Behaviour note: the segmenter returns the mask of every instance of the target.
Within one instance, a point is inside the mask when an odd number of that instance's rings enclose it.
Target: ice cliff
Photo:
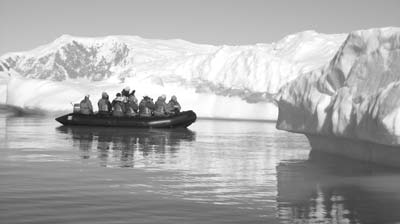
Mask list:
[[[148,94],[154,98],[164,93],[169,96],[176,94],[184,109],[193,109],[200,117],[256,119],[277,119],[277,108],[273,101],[275,95],[283,85],[293,80],[300,74],[310,72],[323,66],[331,60],[345,39],[345,35],[332,35],[320,34],[313,31],[307,31],[290,35],[275,43],[240,46],[218,46],[194,44],[183,40],[153,40],[132,36],[111,36],[99,38],[84,38],[65,35],[51,43],[26,52],[10,53],[0,57],[2,74],[0,78],[0,91],[2,103],[27,109],[38,109],[50,111],[71,110],[70,102],[78,102],[87,93],[91,94],[92,101],[95,105],[102,91],[108,91],[111,97],[127,85],[136,90],[138,97]]]
[[[399,144],[400,128],[400,28],[383,28],[357,31],[349,34],[331,61],[324,67],[299,75],[296,79],[282,87],[278,96],[279,114],[277,126],[280,129],[312,135],[344,137],[355,140],[362,140],[391,146]]]

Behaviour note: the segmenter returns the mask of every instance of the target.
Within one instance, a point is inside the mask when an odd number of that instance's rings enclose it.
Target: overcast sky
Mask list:
[[[197,43],[218,44],[243,44],[266,43],[277,41],[286,35],[310,29],[325,33],[340,33],[349,32],[353,30],[387,26],[400,26],[400,1],[394,0],[339,0],[332,1],[316,0],[293,1],[243,0],[144,0],[140,1],[130,0],[19,0],[0,0],[0,19],[1,23],[0,44],[0,54],[11,51],[27,50],[52,41],[63,34],[80,36],[136,35],[147,38],[167,39],[178,38]]]

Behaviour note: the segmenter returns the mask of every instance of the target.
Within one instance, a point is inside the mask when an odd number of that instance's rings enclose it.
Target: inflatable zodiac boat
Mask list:
[[[116,127],[148,128],[185,128],[195,122],[197,118],[196,114],[192,111],[184,111],[171,116],[163,117],[158,117],[154,116],[150,117],[116,117],[109,115],[101,115],[97,114],[91,115],[85,115],[77,113],[72,113],[56,118],[56,122],[57,121],[64,125],[68,126],[72,125],[91,126]]]

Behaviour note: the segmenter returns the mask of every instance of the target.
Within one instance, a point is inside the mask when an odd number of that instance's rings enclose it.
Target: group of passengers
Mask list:
[[[139,115],[140,117],[144,117],[159,116],[159,117],[172,115],[180,112],[181,107],[177,100],[177,96],[172,96],[169,102],[166,103],[166,95],[159,96],[156,102],[154,103],[152,98],[145,95],[138,105],[138,100],[135,95],[135,89],[131,93],[129,87],[125,87],[121,92],[122,93],[117,93],[115,98],[111,103],[107,93],[103,91],[101,99],[98,102],[98,107],[99,109],[98,114],[107,116],[110,115],[119,117],[126,116],[130,117]],[[93,114],[93,109],[91,101],[89,99],[89,95],[86,95],[84,99],[80,103],[80,113],[90,115],[88,114]]]

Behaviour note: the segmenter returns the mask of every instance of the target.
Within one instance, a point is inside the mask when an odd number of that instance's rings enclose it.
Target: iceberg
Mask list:
[[[282,87],[277,97],[279,112],[277,128],[293,132],[304,133],[309,139],[312,147],[334,153],[379,163],[400,166],[400,157],[393,157],[391,153],[397,151],[400,143],[400,28],[389,27],[385,28],[354,31],[349,34],[331,61],[321,68],[301,74],[294,80]]]
[[[37,109],[45,111],[62,111],[71,110],[70,102],[79,102],[85,94],[90,94],[94,105],[103,91],[107,91],[111,97],[127,85],[136,90],[138,97],[149,95],[154,98],[161,94],[176,95],[184,110],[189,109],[195,110],[199,117],[221,118],[276,120],[278,111],[274,98],[282,86],[295,79],[299,74],[310,72],[323,66],[331,60],[347,36],[343,34],[321,34],[314,31],[306,31],[288,36],[275,43],[238,46],[219,46],[195,44],[180,39],[164,40],[145,39],[135,36],[113,36],[93,38],[76,37],[64,35],[51,43],[26,52],[9,53],[0,57],[0,63],[5,65],[11,75],[1,78],[0,91],[6,92],[0,103],[26,109]]]
[[[0,104],[4,104],[6,103],[7,87],[8,82],[9,78],[8,73],[2,72],[0,70]]]

